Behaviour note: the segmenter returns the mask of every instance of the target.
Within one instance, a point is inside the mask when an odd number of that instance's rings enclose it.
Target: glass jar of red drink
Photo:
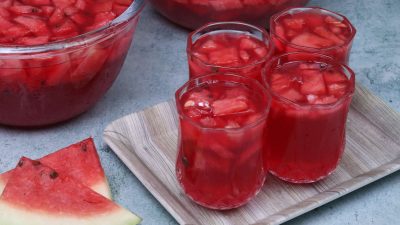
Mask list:
[[[265,64],[271,57],[273,53],[273,48],[268,34],[265,30],[252,25],[240,22],[221,22],[217,23],[211,23],[206,25],[191,33],[188,38],[187,43],[187,50],[190,79],[210,73],[221,72],[232,72],[244,76],[253,78],[261,82],[261,71]]]
[[[327,176],[337,167],[345,146],[345,135],[346,119],[355,87],[355,76],[352,70],[344,64],[338,63],[329,57],[313,53],[298,52],[285,54],[275,58],[268,63],[264,72],[264,84],[271,93],[272,97],[271,108],[267,122],[265,144],[265,167],[274,175],[284,180],[295,183],[308,183],[317,181]]]
[[[270,24],[271,38],[275,46],[275,51],[276,55],[291,52],[301,51],[314,52],[330,56],[341,63],[348,64],[349,60],[349,56],[356,30],[347,18],[337,13],[332,12],[325,9],[314,7],[305,7],[303,8],[293,8],[278,13],[271,17]]]
[[[229,74],[213,74],[196,78],[189,81],[176,92],[176,103],[180,121],[178,154],[176,164],[176,172],[178,180],[184,191],[194,202],[206,207],[221,210],[235,208],[247,203],[261,188],[264,182],[266,173],[263,167],[263,134],[270,103],[270,96],[260,83],[250,78]]]
[[[139,14],[144,5],[144,0],[132,0],[104,1],[80,0],[67,2],[42,0],[43,1],[24,1],[27,5],[4,6],[0,12],[0,27],[7,26],[7,32],[3,32],[0,37],[0,124],[15,126],[42,126],[67,120],[84,112],[94,105],[110,87],[120,71],[131,43],[134,31],[139,18]]]
[[[163,15],[175,23],[190,29],[195,29],[209,22],[236,21],[243,21],[254,25],[263,26],[268,26],[267,22],[271,15],[290,7],[297,7],[306,5],[310,0],[150,0],[150,3]]]

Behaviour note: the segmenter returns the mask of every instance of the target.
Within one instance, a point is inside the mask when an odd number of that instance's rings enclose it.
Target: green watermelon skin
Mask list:
[[[112,199],[111,191],[103,169],[94,143],[92,138],[87,138],[87,139],[59,150],[44,157],[38,160],[42,163],[56,170],[61,173],[73,178],[77,181],[80,182],[89,187],[98,193],[110,199]],[[13,170],[0,174],[0,192],[1,194],[8,180],[12,173]]]
[[[43,164],[38,161],[34,161],[27,158],[22,158],[10,177],[6,186],[0,198],[0,224],[5,225],[135,225],[140,223],[141,219],[127,210],[121,207],[72,178],[59,173],[55,170]]]

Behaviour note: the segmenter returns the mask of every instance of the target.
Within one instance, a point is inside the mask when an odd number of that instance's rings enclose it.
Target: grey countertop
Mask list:
[[[21,155],[36,158],[90,136],[94,136],[106,174],[109,178],[114,197],[117,202],[135,212],[144,218],[143,224],[153,224],[157,225],[176,224],[176,222],[139,181],[104,143],[102,139],[102,132],[107,124],[120,117],[172,98],[175,90],[186,81],[188,74],[185,51],[187,31],[170,23],[147,6],[143,13],[133,44],[120,75],[105,97],[91,110],[83,115],[66,123],[41,129],[29,130],[0,127],[0,172],[10,169],[14,166]],[[400,0],[344,0],[334,1],[314,0],[308,5],[317,5],[346,15],[359,30],[353,46],[350,66],[355,70],[358,82],[366,86],[400,112]],[[326,224],[350,225],[361,224],[365,225],[372,224],[400,224],[400,172],[391,175],[328,204],[292,220],[286,223],[292,225],[305,224],[309,225]]]

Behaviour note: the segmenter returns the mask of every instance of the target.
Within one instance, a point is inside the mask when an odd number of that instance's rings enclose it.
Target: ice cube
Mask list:
[[[306,95],[308,96],[306,97],[308,102],[311,104],[315,103],[315,102],[318,98],[318,96],[311,94],[310,95]]]
[[[195,102],[193,100],[189,100],[185,102],[184,107],[185,108],[191,107],[195,106]]]

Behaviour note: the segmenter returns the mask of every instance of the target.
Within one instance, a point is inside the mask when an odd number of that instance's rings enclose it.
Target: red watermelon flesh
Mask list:
[[[92,138],[89,138],[50,154],[38,160],[42,163],[56,170],[60,173],[70,177],[75,180],[91,188],[95,191],[104,196],[111,199],[111,194],[109,186],[102,167]],[[13,170],[0,174],[0,193],[2,191],[13,171]]]
[[[35,161],[23,157],[20,161],[10,177],[6,186],[0,198],[0,224],[27,225],[42,225],[46,224],[57,225],[87,225],[91,224],[102,225],[130,225],[140,223],[140,218],[82,184],[58,171],[43,164],[39,161]]]
[[[24,0],[20,1],[14,0],[4,0],[0,2],[1,9],[0,18],[0,44],[5,45],[39,45],[66,39],[83,34],[109,24],[113,20],[124,12],[134,0],[126,0],[123,4],[109,0]],[[7,4],[1,3],[2,2],[10,2]]]

